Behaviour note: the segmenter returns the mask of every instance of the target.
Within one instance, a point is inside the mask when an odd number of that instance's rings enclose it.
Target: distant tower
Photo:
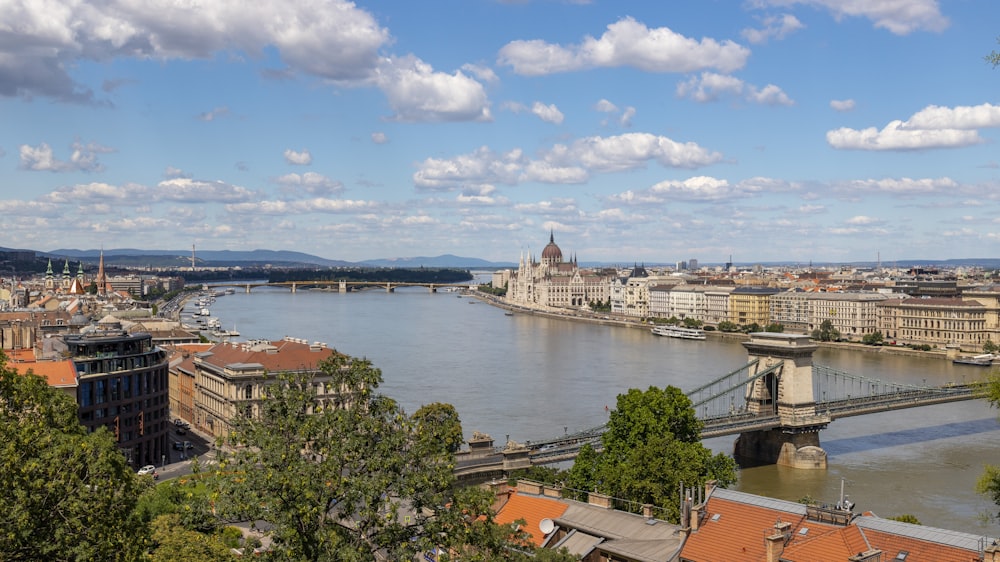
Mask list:
[[[192,271],[195,269],[196,265],[195,248],[195,244],[192,244],[191,266]]]
[[[54,290],[55,288],[54,272],[52,266],[51,258],[49,258],[46,272],[45,277],[45,286],[46,290]]]
[[[97,281],[98,295],[105,296],[107,292],[107,282],[105,270],[103,252],[103,248],[100,254],[98,275],[97,276]]]

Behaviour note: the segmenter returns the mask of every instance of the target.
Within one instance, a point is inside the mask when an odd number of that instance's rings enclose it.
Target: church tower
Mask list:
[[[55,281],[54,274],[52,266],[51,257],[48,261],[47,269],[45,276],[45,289],[48,291],[53,291],[55,288]]]

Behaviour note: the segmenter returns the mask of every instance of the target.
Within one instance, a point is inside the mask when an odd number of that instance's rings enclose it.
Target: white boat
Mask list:
[[[208,308],[201,308],[200,313],[201,316],[210,316],[211,314]]]
[[[705,340],[706,336],[703,330],[699,329],[668,325],[655,326],[651,331],[654,335],[677,338],[684,339]]]

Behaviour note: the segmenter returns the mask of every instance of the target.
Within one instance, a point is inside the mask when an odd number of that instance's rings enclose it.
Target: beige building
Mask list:
[[[329,377],[322,375],[319,369],[320,362],[338,353],[321,343],[309,343],[301,339],[286,338],[278,341],[254,341],[242,343],[222,343],[193,355],[192,363],[195,379],[195,408],[193,424],[204,432],[217,437],[228,435],[233,418],[240,412],[253,416],[257,414],[260,401],[266,397],[266,386],[275,383],[275,375],[282,373],[311,373],[316,375],[316,396],[318,401],[337,403],[340,393],[328,385]]]
[[[812,324],[811,315],[810,298],[813,293],[808,293],[799,289],[793,289],[774,294],[770,300],[770,312],[772,322],[780,324],[784,327],[785,332],[809,333]]]
[[[907,298],[903,299],[887,299],[879,304],[878,328],[887,340],[910,344],[925,344],[937,347],[957,346],[964,351],[980,351],[989,335],[986,319],[987,315],[987,307],[974,300],[964,300],[956,298]]]
[[[978,302],[985,308],[984,314],[986,335],[989,340],[994,343],[1000,342],[1000,285],[988,285],[965,290],[962,294],[962,300]]]
[[[706,315],[704,322],[711,325],[717,326],[720,322],[725,321],[729,318],[729,301],[730,295],[736,288],[732,286],[716,286],[708,285],[705,289]]]
[[[810,316],[808,330],[812,331],[820,327],[825,321],[829,321],[842,337],[853,340],[858,340],[879,330],[878,321],[878,304],[885,301],[889,298],[883,294],[869,292],[865,293],[853,292],[848,293],[830,292],[809,293]]]
[[[543,250],[540,261],[535,261],[531,255],[521,256],[517,272],[511,272],[507,285],[506,301],[519,305],[564,308],[582,308],[593,302],[605,303],[608,299],[611,278],[599,271],[579,269],[575,258],[564,262],[562,250],[554,243],[554,235],[550,232],[550,241]]]
[[[748,287],[736,287],[729,295],[729,315],[728,320],[740,326],[746,326],[756,323],[762,328],[771,323],[770,310],[770,298],[781,291],[774,288]]]

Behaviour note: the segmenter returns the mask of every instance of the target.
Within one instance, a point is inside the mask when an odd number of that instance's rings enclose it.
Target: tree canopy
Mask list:
[[[994,503],[1000,506],[1000,466],[994,465],[986,465],[983,473],[980,477],[977,483],[977,491],[981,494],[985,495],[991,499]],[[990,403],[994,407],[1000,407],[1000,376],[994,374],[986,384],[986,396]],[[1000,518],[1000,513],[998,513],[996,518]]]
[[[689,398],[678,388],[670,386],[663,389],[652,386],[644,392],[634,388],[618,396],[616,407],[610,414],[607,430],[602,437],[603,452],[598,453],[591,446],[584,446],[567,475],[567,487],[584,491],[594,490],[638,504],[649,503],[667,510],[668,518],[677,521],[679,516],[677,492],[681,481],[690,486],[714,479],[723,487],[736,482],[736,464],[732,458],[722,454],[714,454],[700,443],[701,421],[697,419]]]
[[[316,401],[316,377],[303,374],[278,374],[269,386],[258,415],[235,419],[228,452],[214,470],[218,513],[225,519],[260,522],[272,541],[269,557],[281,560],[372,560],[376,559],[411,560],[420,553],[437,548],[462,553],[462,560],[518,560],[510,546],[520,544],[514,527],[494,524],[490,507],[494,498],[485,490],[457,487],[453,471],[455,432],[462,433],[452,406],[437,403],[421,409],[420,416],[408,417],[393,400],[376,392],[382,375],[369,361],[337,355],[324,361],[319,367],[330,386],[341,390],[340,404],[323,406]]]
[[[6,365],[6,357],[0,354],[0,433],[0,500],[4,507],[4,517],[0,518],[0,555],[3,560],[139,560],[145,541],[144,527],[133,515],[133,510],[145,480],[137,478],[106,429],[90,433],[78,422],[74,400],[62,391],[51,388],[43,378],[32,374],[20,375]]]

